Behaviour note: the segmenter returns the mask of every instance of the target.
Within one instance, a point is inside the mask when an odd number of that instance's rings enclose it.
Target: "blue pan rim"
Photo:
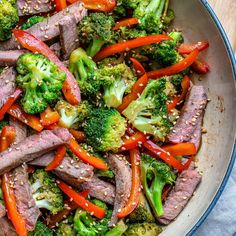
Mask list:
[[[198,221],[193,227],[187,234],[187,236],[189,236],[193,235],[200,226],[206,219],[215,206],[221,195],[228,181],[234,165],[234,163],[236,159],[236,141],[235,139],[234,145],[232,149],[232,152],[230,162],[225,176],[213,200],[208,207],[204,213]],[[218,29],[223,39],[225,45],[227,49],[228,54],[231,61],[234,77],[235,83],[236,81],[236,62],[234,53],[228,38],[224,29],[219,19],[207,1],[208,0],[200,0],[202,4],[208,12],[212,18]]]

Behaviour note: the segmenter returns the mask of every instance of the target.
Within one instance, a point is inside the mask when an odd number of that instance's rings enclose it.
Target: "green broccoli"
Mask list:
[[[121,18],[125,18],[127,14],[126,11],[126,10],[123,4],[122,5],[123,0],[117,0],[116,2],[116,6],[112,12],[112,16],[115,20],[119,20]]]
[[[134,39],[135,38],[147,36],[147,32],[146,31],[141,29],[135,28],[120,27],[119,32],[118,30],[121,39],[124,40]]]
[[[95,56],[98,51],[106,44],[115,42],[115,32],[111,29],[114,27],[115,23],[113,17],[105,14],[103,13],[90,13],[89,15],[83,18],[78,27],[79,35],[81,35],[81,43],[88,47],[87,52],[90,57],[91,57]]]
[[[117,226],[115,226],[106,233],[105,236],[120,236],[124,235],[124,234],[128,227],[124,222],[125,221],[121,220],[115,225]]]
[[[58,188],[56,183],[55,180],[51,174],[41,169],[37,169],[32,175],[30,179],[33,196],[36,202],[36,204],[39,208],[43,208],[48,210],[53,214],[55,214],[63,209],[64,205],[63,201],[63,197],[62,193],[59,188]]]
[[[139,5],[139,4],[143,2],[143,0],[126,0],[122,0],[122,7],[123,5],[126,9],[130,9],[135,10]],[[144,0],[145,1],[147,0]]]
[[[9,124],[8,120],[4,118],[4,119],[0,121],[0,131],[6,126],[10,125]]]
[[[1,185],[0,188],[0,204],[5,205],[3,195]]]
[[[79,103],[81,104],[77,105],[74,105],[74,106],[63,100],[59,100],[56,105],[55,108],[58,112],[60,116],[59,124],[63,127],[68,128],[73,128],[77,129],[80,125],[82,125],[85,120],[89,114],[92,108],[90,104],[85,100]]]
[[[37,15],[30,17],[26,22],[22,24],[20,28],[23,30],[25,30],[40,22],[41,22],[47,19],[46,17],[40,16],[35,16]]]
[[[86,136],[86,140],[95,150],[100,151],[112,151],[116,152],[122,144],[122,140],[121,137],[125,134],[126,126],[126,121],[120,114],[117,110],[113,109],[97,108],[92,111],[85,125],[84,130]]]
[[[163,189],[166,184],[173,184],[175,181],[176,177],[169,166],[166,164],[153,158],[146,154],[143,154],[141,160],[141,176],[143,188],[145,194],[153,211],[155,217],[157,218],[163,215],[164,211],[162,203],[162,193]]]
[[[132,101],[129,105],[122,113],[129,121],[134,127],[142,132],[153,135],[156,138],[161,141],[164,141],[166,136],[169,132],[172,125],[168,117],[168,112],[167,108],[166,103],[168,99],[168,96],[173,96],[176,92],[173,85],[169,81],[169,80],[165,78],[161,78],[157,80],[151,80],[146,87],[142,93],[139,98],[134,101]]]
[[[138,205],[133,212],[129,215],[128,220],[129,218],[129,222],[134,223],[141,223],[146,222],[151,223],[155,222],[155,220],[152,213],[149,205],[146,198],[143,193],[142,193],[140,197],[139,203]]]
[[[17,7],[16,4],[16,0],[9,1],[7,0],[1,0],[0,3],[0,41],[4,41],[11,38],[12,33],[11,32],[11,31],[16,25],[19,20]]]
[[[154,223],[138,223],[136,224],[131,224],[128,229],[124,234],[124,236],[155,236],[159,235],[162,231],[162,229],[161,227]]]
[[[97,177],[107,178],[110,179],[114,179],[115,176],[112,170],[111,169],[107,170],[100,170],[96,169],[95,172]]]
[[[61,93],[63,83],[66,78],[66,74],[60,71],[58,67],[47,58],[40,54],[27,53],[20,56],[17,61],[17,69],[18,75],[16,80],[19,86],[23,88],[24,92],[23,97],[21,100],[22,106],[25,112],[30,114],[34,114],[42,112],[47,108],[48,104],[55,102],[58,98]]]
[[[177,92],[181,91],[181,84],[183,77],[184,76],[180,73],[178,74],[176,74],[170,77],[170,81],[174,86],[176,90],[177,91],[179,91]]]
[[[61,222],[58,227],[56,231],[56,236],[76,236],[75,229],[74,231],[73,226],[67,223]]]
[[[49,229],[48,229],[46,225],[39,221],[38,221],[35,228],[33,232],[29,232],[28,235],[29,236],[53,236],[53,232]]]
[[[98,62],[97,61],[98,68],[102,68],[106,66],[110,67],[120,64],[124,62],[124,58],[125,57],[121,56],[118,58],[117,59],[114,55],[113,57],[109,57],[105,58],[102,60]]]

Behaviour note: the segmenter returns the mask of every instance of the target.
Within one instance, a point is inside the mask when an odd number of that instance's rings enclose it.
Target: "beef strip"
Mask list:
[[[177,177],[176,183],[174,187],[171,191],[164,204],[164,215],[159,218],[158,221],[163,224],[166,225],[176,218],[186,205],[190,199],[201,180],[202,176],[200,175],[196,169],[189,169],[184,171]]]
[[[34,25],[28,29],[26,31],[43,41],[51,41],[57,38],[60,34],[59,26],[59,22],[69,15],[74,15],[77,24],[87,13],[87,10],[84,8],[82,3],[81,2],[77,2],[73,4],[72,4],[65,9],[48,18],[48,19],[42,22],[40,22]],[[0,49],[6,51],[4,50],[9,50],[18,49],[19,45],[19,44],[13,36],[12,38],[7,41],[3,42],[0,43]]]
[[[114,207],[111,219],[108,226],[112,227],[117,221],[118,220],[117,215],[120,209],[124,207],[129,197],[131,189],[132,176],[131,175],[131,169],[125,157],[126,156],[121,155],[111,154],[108,157],[108,162],[115,175],[116,187],[116,191],[115,198]]]
[[[0,51],[0,66],[15,66],[16,64],[16,62],[20,55],[21,55],[27,52],[27,50],[11,50],[7,51]]]
[[[41,1],[33,0],[17,0],[18,15],[20,16],[33,15],[41,13],[46,13],[53,10],[54,8],[54,2],[51,0],[39,0]]]
[[[93,167],[82,162],[77,160],[73,160],[73,159],[67,156],[65,156],[60,166],[54,169],[53,172],[55,174],[60,178],[66,182],[68,182],[72,185],[74,186],[74,185],[78,186],[78,184],[88,181],[92,178],[93,174]],[[42,156],[37,158],[28,164],[33,165],[45,167],[49,165],[47,164],[50,164],[54,158],[55,154],[56,153],[52,151],[52,152],[47,153]]]
[[[60,34],[60,38],[62,49],[63,55],[63,59],[65,60],[69,59],[69,57],[72,51],[79,47],[79,39],[77,31],[77,23],[75,18],[74,15],[69,15],[63,19],[59,24]]]
[[[43,154],[52,150],[59,146],[67,143],[72,137],[68,130],[63,128],[59,128],[52,131],[48,130],[45,130],[38,134],[27,137],[25,140],[17,144],[12,145],[9,149],[1,153],[0,154],[0,175],[1,175],[22,164],[22,163],[31,161],[36,158],[43,155]]]
[[[29,181],[29,178],[27,170],[27,165],[23,164],[10,172],[9,175],[13,184],[14,194],[16,198],[16,202],[18,211],[21,215],[25,221],[26,223],[27,230],[32,231],[33,231],[37,222],[38,218],[40,215],[40,211],[38,207],[37,208],[36,203],[33,197]],[[26,126],[22,123],[13,118],[10,118],[10,125],[14,127],[16,131],[16,136],[15,143],[18,143],[22,141],[26,138],[27,134],[27,130]]]
[[[17,236],[17,234],[14,228],[14,227],[11,222],[7,217],[3,217],[1,218],[0,219],[0,236]]]
[[[61,55],[61,47],[60,43],[57,42],[57,43],[52,44],[50,47],[50,48],[59,59]]]
[[[10,96],[14,93],[16,86],[15,84],[16,74],[15,70],[11,67],[4,69],[4,70],[0,76],[0,108],[1,108]]]
[[[186,100],[184,105],[181,111],[181,115],[171,132],[169,133],[168,138],[169,141],[175,143],[188,142],[193,135],[199,120],[201,118],[207,103],[207,95],[205,91],[203,86],[197,86],[193,85],[191,89]]]

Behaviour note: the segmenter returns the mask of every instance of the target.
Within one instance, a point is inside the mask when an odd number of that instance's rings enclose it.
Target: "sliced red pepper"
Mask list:
[[[116,23],[114,27],[113,26],[113,30],[119,30],[121,26],[122,27],[130,27],[139,23],[139,20],[136,18],[127,18],[129,19],[124,19]]]
[[[73,136],[78,142],[83,142],[85,140],[85,136],[84,132],[73,129],[69,129],[70,132]]]
[[[194,144],[192,143],[179,143],[177,144],[170,144],[163,146],[162,145],[162,149],[169,153],[173,156],[182,156],[195,155],[197,152],[197,150]]]
[[[46,110],[40,114],[41,125],[42,124],[44,126],[49,126],[53,124],[58,122],[60,118],[60,116],[57,111],[53,111],[50,107],[49,105]]]
[[[17,104],[13,104],[7,112],[9,114],[22,122],[27,125],[39,132],[41,132],[43,129],[44,128],[41,123],[39,118],[33,115],[30,115],[24,112],[21,107]]]
[[[77,192],[75,191],[69,186],[63,182],[61,181],[57,181],[58,187],[71,199],[83,209],[88,212],[92,214],[96,217],[100,219],[103,219],[105,215],[105,211],[103,208],[99,207],[85,199],[86,198],[82,196]]]
[[[47,126],[43,127],[48,130],[53,130],[59,127],[58,124],[59,123],[54,123],[54,124]]]
[[[46,44],[32,35],[25,31],[19,29],[15,29],[14,28],[13,33],[19,43],[25,48],[35,53],[35,52],[40,53],[46,57],[59,67],[59,69],[65,73],[67,77],[65,81],[64,82],[62,91],[66,99],[70,104],[75,105],[79,104],[81,98],[80,94],[80,90],[76,81],[76,80],[72,74],[67,68],[58,58]]]
[[[10,180],[7,173],[3,175],[2,180],[2,188],[4,200],[6,206],[8,217],[11,221],[15,229],[18,236],[27,236],[27,233],[26,224],[24,220],[20,214],[18,213],[17,208],[15,197],[12,189],[11,186]]]
[[[181,171],[180,172],[184,170],[184,166],[176,159],[160,147],[151,141],[150,140],[146,142],[142,145],[146,148],[151,152],[153,157],[162,159],[165,162],[169,165],[173,167],[179,171]]]
[[[205,74],[209,72],[210,71],[210,67],[206,62],[199,59],[197,59],[192,65],[192,69],[198,74]]]
[[[185,58],[179,62],[173,65],[163,68],[157,70],[151,71],[146,74],[148,74],[148,78],[155,79],[165,76],[168,76],[176,74],[186,69],[193,64],[195,60],[196,60],[199,53],[198,49],[196,49],[192,52]]]
[[[66,153],[66,147],[63,145],[58,147],[53,161],[47,166],[45,170],[48,171],[50,171],[58,167],[61,163]]]
[[[141,76],[146,72],[144,68],[140,62],[136,59],[134,58],[130,58],[131,62],[132,62],[135,69],[138,75]]]
[[[114,54],[119,53],[135,48],[151,44],[160,42],[164,40],[167,40],[172,39],[169,36],[165,35],[151,35],[149,36],[141,37],[123,42],[118,43],[107,47],[103,49],[95,55],[94,59],[95,61],[99,61],[105,58]]]
[[[92,10],[106,12],[112,12],[116,5],[116,1],[114,0],[80,0],[80,1],[84,3],[84,7],[87,9]],[[74,3],[78,1],[78,0],[66,0],[70,3]]]
[[[102,160],[91,155],[78,144],[76,140],[72,138],[68,144],[68,146],[73,153],[80,159],[84,162],[91,165],[92,166],[98,169],[103,170],[108,170],[108,167],[106,163]]]
[[[177,96],[175,97],[174,98],[169,104],[168,102],[167,106],[168,112],[169,112],[174,109],[177,105],[179,101],[179,97]]]
[[[10,96],[6,102],[2,107],[0,110],[0,120],[2,120],[3,119],[5,114],[14,103],[19,97],[22,92],[24,92],[19,88],[17,88],[14,93],[14,94]]]
[[[136,100],[143,91],[145,88],[148,82],[148,78],[146,73],[138,79],[133,86],[131,90],[131,93],[124,97],[122,103],[117,109],[121,114],[128,106],[132,101]]]
[[[129,199],[124,208],[123,207],[119,213],[118,211],[117,217],[119,218],[123,218],[130,214],[137,206],[138,205],[141,193],[141,179],[140,160],[140,153],[138,149],[134,149],[130,150],[130,156],[132,171],[132,182],[131,191]]]
[[[194,154],[193,156],[191,156],[188,160],[184,165],[184,166],[183,170],[187,170],[191,164],[192,162],[192,160],[193,162],[195,158]]]
[[[66,8],[67,6],[66,0],[54,0],[55,2],[56,7],[56,11],[58,12]]]
[[[209,42],[207,41],[201,41],[203,42],[198,42],[195,44],[184,44],[184,43],[179,46],[178,51],[181,54],[188,54],[195,50],[196,49],[200,50],[198,51],[200,52],[204,50],[209,47]]]
[[[141,132],[138,131],[130,137],[125,139],[124,142],[124,143],[120,149],[121,151],[130,150],[135,148],[139,145],[147,141],[147,136],[145,135]]]
[[[5,150],[10,147],[10,146],[14,141],[16,137],[16,131],[14,127],[10,126],[6,126],[4,127],[3,127],[0,138],[0,152],[3,152]]]

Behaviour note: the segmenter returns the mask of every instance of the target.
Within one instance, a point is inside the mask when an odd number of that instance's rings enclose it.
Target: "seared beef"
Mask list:
[[[117,219],[118,221],[117,214],[120,209],[124,207],[130,195],[132,178],[131,174],[131,169],[125,157],[126,156],[121,155],[111,154],[108,157],[108,162],[115,175],[116,187],[116,192],[114,206],[112,217],[109,223],[110,227],[117,223]]]
[[[51,45],[50,48],[59,59],[61,55],[61,47],[60,43],[55,43]]]
[[[50,11],[54,9],[54,2],[51,0],[39,0],[41,1],[33,0],[17,0],[18,15],[20,16],[33,15],[41,13],[45,13]]]
[[[20,165],[25,162],[28,162],[40,156],[49,151],[54,149],[59,146],[67,143],[72,137],[68,130],[63,128],[59,128],[52,131],[48,130],[44,130],[39,134],[33,135],[28,137],[23,141],[18,144],[12,145],[9,149],[5,151],[0,154],[0,175],[1,175]]]
[[[77,31],[77,23],[75,18],[74,15],[71,14],[66,17],[59,23],[60,35],[61,47],[62,45],[63,59],[65,60],[69,59],[69,57],[72,51],[79,47],[79,39]]]
[[[16,74],[15,70],[11,67],[5,69],[0,76],[0,108],[1,108],[10,96],[14,93],[16,86],[15,84]]]
[[[77,2],[73,4],[72,4],[65,9],[48,18],[48,19],[44,21],[34,25],[30,28],[26,30],[28,32],[43,41],[51,41],[60,35],[59,24],[59,22],[69,15],[74,15],[77,24],[87,13],[87,10],[84,8],[82,3],[78,2]],[[3,50],[8,50],[17,49],[19,45],[17,41],[16,41],[14,37],[11,38],[11,39],[5,42],[0,43],[0,49]]]
[[[21,122],[17,120],[13,117],[10,117],[9,120],[9,125],[14,127],[16,132],[16,137],[14,143],[16,144],[24,140],[27,136],[27,129],[26,125]]]
[[[93,167],[77,160],[73,160],[73,159],[67,156],[65,156],[60,166],[53,170],[53,173],[66,182],[74,186],[74,185],[79,186],[77,185],[85,181],[89,181],[92,178],[93,174]],[[54,152],[49,152],[40,157],[37,158],[28,164],[45,167],[49,164],[51,163],[54,158],[55,154]]]
[[[11,50],[7,51],[0,51],[0,66],[15,66],[16,64],[16,62],[20,55],[21,55],[27,52],[27,50]]]
[[[11,222],[7,217],[3,217],[1,218],[0,219],[0,236],[17,236],[17,234],[14,228],[14,227]]]
[[[203,113],[207,103],[207,95],[205,91],[203,86],[194,86],[196,85],[192,86],[192,87],[184,105],[181,112],[181,115],[174,127],[168,136],[169,141],[175,143],[188,142],[193,134],[198,123],[198,120],[201,119]]]
[[[157,220],[161,223],[166,225],[176,218],[186,205],[189,200],[193,194],[197,186],[200,182],[202,177],[201,176],[196,170],[189,169],[184,171],[177,177],[176,183],[174,187],[167,198],[164,204],[164,215]]]
[[[5,216],[6,212],[6,211],[4,204],[3,206],[1,202],[0,205],[0,218],[4,216]]]

